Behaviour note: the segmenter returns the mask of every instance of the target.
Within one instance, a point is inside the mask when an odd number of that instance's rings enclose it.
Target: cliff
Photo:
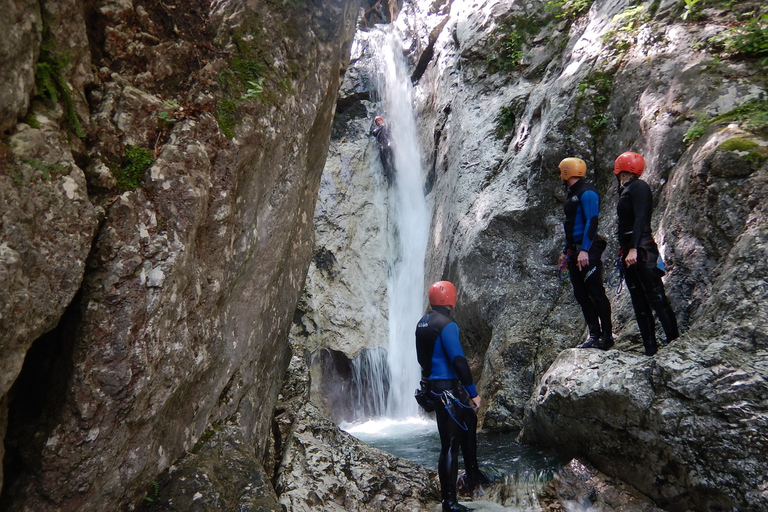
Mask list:
[[[351,2],[186,2],[103,1],[25,2],[1,2],[0,168],[0,423],[4,510],[119,510],[140,503],[158,474],[221,426],[236,430],[248,456],[260,464],[268,442],[274,406],[290,356],[286,338],[312,253],[312,215],[328,146],[338,87],[348,59],[358,6]]]

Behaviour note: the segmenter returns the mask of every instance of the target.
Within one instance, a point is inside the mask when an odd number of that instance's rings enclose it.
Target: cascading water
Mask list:
[[[390,372],[390,390],[387,402],[387,416],[391,418],[403,418],[417,415],[420,411],[412,395],[419,382],[420,368],[416,357],[414,336],[415,326],[421,316],[424,305],[424,262],[430,223],[430,217],[424,196],[418,135],[412,104],[412,90],[410,78],[403,58],[402,43],[396,29],[386,32],[382,52],[379,90],[386,115],[391,121],[390,132],[393,140],[396,177],[390,196],[389,219],[391,238],[389,284],[389,337],[388,364]]]
[[[371,359],[385,356],[387,370],[377,373],[389,381],[378,386],[367,385],[367,389],[385,394],[385,396],[369,396],[369,400],[375,404],[387,404],[379,410],[369,404],[364,406],[365,412],[372,411],[374,416],[401,419],[418,416],[421,412],[413,397],[414,390],[419,384],[420,368],[416,358],[414,334],[415,326],[423,312],[424,262],[430,222],[430,217],[424,196],[418,135],[412,105],[412,89],[409,75],[403,57],[402,40],[394,26],[371,30],[371,46],[380,49],[375,56],[377,71],[378,113],[385,117],[393,147],[395,175],[389,182],[387,229],[389,241],[388,261],[388,275],[389,329],[386,356],[380,351],[369,351],[353,364],[357,378],[363,378],[362,367],[379,368]]]

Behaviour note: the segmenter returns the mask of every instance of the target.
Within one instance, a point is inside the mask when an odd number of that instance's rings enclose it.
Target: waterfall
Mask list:
[[[396,419],[418,415],[420,410],[413,397],[414,389],[419,386],[420,368],[416,357],[414,333],[416,324],[422,315],[424,306],[424,263],[430,223],[430,217],[424,195],[418,134],[412,102],[412,86],[409,73],[404,60],[402,40],[394,26],[389,28],[381,49],[381,64],[379,90],[386,116],[390,121],[391,134],[393,142],[396,179],[390,193],[389,228],[392,235],[389,254],[389,330],[388,363],[391,381],[387,405],[387,415]]]
[[[389,187],[387,210],[388,256],[388,343],[386,354],[371,350],[354,363],[355,378],[369,381],[376,376],[364,374],[365,368],[379,368],[370,358],[386,357],[387,372],[377,369],[377,374],[389,379],[388,383],[377,386],[364,386],[370,389],[380,389],[387,396],[371,397],[373,404],[386,402],[386,407],[381,407],[377,415],[397,419],[419,416],[420,410],[413,397],[414,390],[419,386],[420,368],[416,357],[414,333],[416,324],[423,313],[424,305],[424,261],[431,217],[424,196],[418,135],[412,104],[412,88],[408,71],[404,60],[402,38],[393,26],[374,30],[372,45],[376,50],[378,113],[383,116],[389,129],[394,151],[395,178]]]

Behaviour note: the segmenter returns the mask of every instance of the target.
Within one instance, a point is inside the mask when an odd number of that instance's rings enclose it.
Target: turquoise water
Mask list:
[[[541,509],[538,504],[538,495],[545,484],[563,464],[554,452],[523,445],[515,441],[517,433],[494,433],[479,431],[478,436],[478,462],[483,472],[497,479],[495,485],[476,497],[471,503],[475,510],[535,511]],[[370,421],[359,425],[341,425],[341,428],[366,443],[398,456],[411,460],[436,471],[440,448],[439,437],[434,420],[420,417],[400,421],[388,419]],[[460,458],[460,469],[464,467]]]

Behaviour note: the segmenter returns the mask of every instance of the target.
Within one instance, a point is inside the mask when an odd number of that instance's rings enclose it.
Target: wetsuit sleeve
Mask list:
[[[580,203],[584,217],[584,230],[583,238],[581,242],[581,250],[588,251],[591,245],[593,240],[597,234],[598,226],[599,202],[599,197],[597,193],[591,190],[587,190],[580,196]]]
[[[630,189],[629,193],[634,215],[633,231],[630,248],[638,248],[645,231],[650,224],[652,209],[652,203],[653,199],[651,190],[649,186],[637,186],[637,184]]]
[[[458,326],[454,321],[443,328],[441,334],[441,338],[443,343],[443,347],[449,360],[453,366],[461,382],[467,390],[470,396],[474,398],[477,394],[470,368],[466,359],[459,341],[459,331]]]

